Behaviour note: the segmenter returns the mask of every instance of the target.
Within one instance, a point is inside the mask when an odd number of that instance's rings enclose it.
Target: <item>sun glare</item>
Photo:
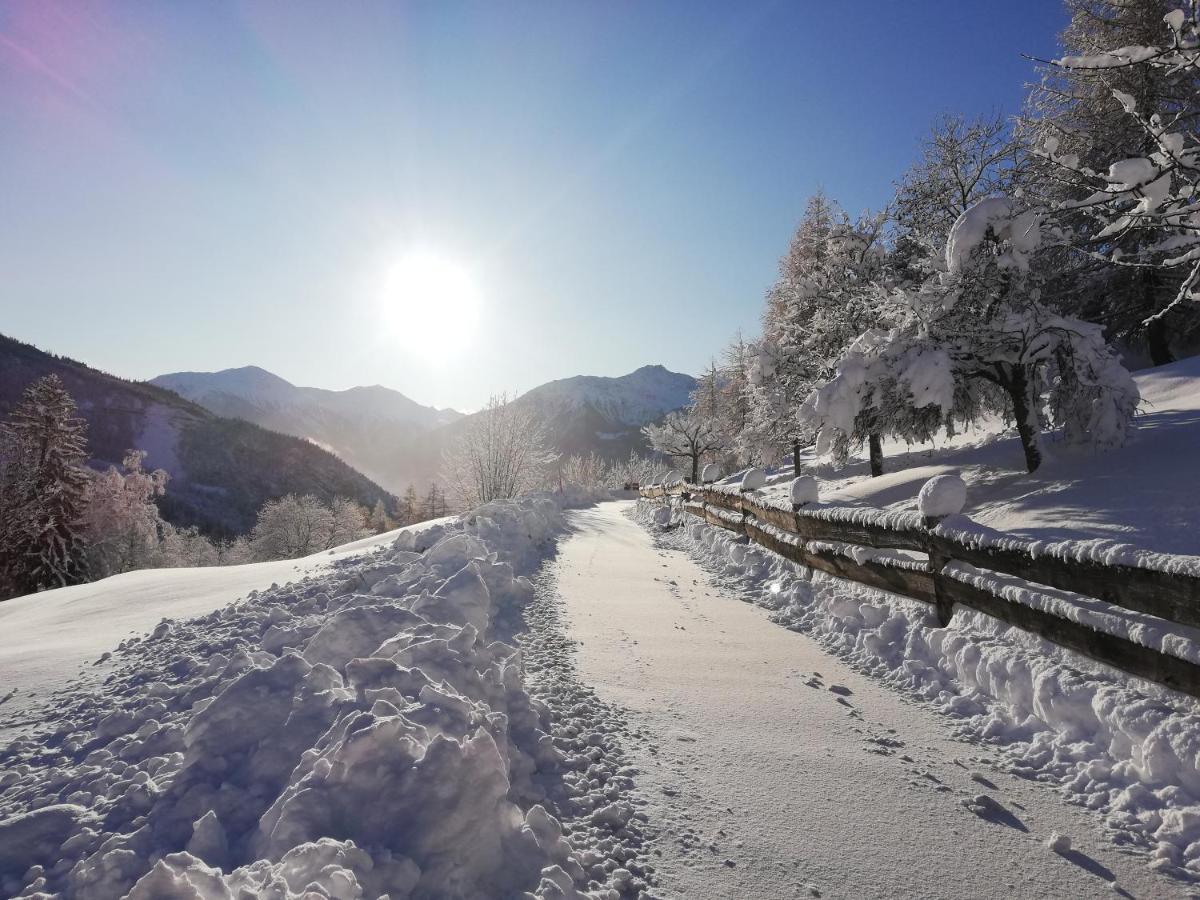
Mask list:
[[[481,298],[471,274],[461,265],[443,256],[427,251],[413,251],[400,258],[387,273],[383,298],[383,316],[389,330],[412,351],[430,358],[458,353],[471,343],[479,323]]]

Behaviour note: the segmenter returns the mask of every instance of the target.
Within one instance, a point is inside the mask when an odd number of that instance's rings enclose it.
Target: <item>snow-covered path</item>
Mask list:
[[[568,514],[576,532],[563,542],[551,573],[565,607],[570,635],[578,641],[579,678],[595,687],[601,698],[626,709],[631,723],[654,737],[644,745],[627,748],[653,826],[659,828],[654,861],[661,895],[671,897],[1002,897],[1189,896],[1184,887],[1148,870],[1143,858],[1121,854],[1105,838],[1093,813],[1067,804],[1047,787],[991,769],[986,747],[953,740],[946,721],[847,668],[808,638],[769,622],[765,612],[715,587],[701,568],[682,553],[656,548],[651,536],[623,514],[631,504],[616,502]],[[1070,837],[1074,849],[1057,854],[1045,846],[1053,831]]]

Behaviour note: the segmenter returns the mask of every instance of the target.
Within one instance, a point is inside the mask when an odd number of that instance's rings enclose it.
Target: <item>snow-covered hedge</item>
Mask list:
[[[941,628],[927,605],[806,570],[719,527],[708,526],[678,509],[673,512],[676,528],[663,538],[694,552],[787,627],[807,633],[831,651],[900,690],[916,696],[958,720],[967,734],[996,743],[1014,773],[1058,784],[1070,798],[1103,813],[1121,841],[1145,847],[1152,855],[1152,865],[1189,878],[1200,878],[1200,703],[1110,670],[1026,632],[967,609],[958,610],[950,627]],[[1130,634],[1126,636],[1193,659],[1198,648],[1177,634]],[[646,524],[661,524],[661,505],[641,500],[637,515]],[[1104,628],[1094,612],[1088,614],[1089,624]]]
[[[488,504],[457,520],[402,534],[392,547],[296,585],[278,586],[192,621],[165,621],[150,636],[125,642],[117,655],[125,664],[98,693],[79,695],[60,712],[53,734],[18,739],[0,751],[0,894],[104,898],[363,897],[571,896],[588,880],[556,821],[543,806],[545,776],[563,761],[550,736],[547,710],[525,691],[521,653],[503,640],[533,590],[527,578],[563,525],[561,506],[584,498],[558,495]]]

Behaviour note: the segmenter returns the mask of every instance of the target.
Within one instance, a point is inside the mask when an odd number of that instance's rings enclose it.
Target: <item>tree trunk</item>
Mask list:
[[[1029,389],[1028,371],[1024,368],[1017,365],[1006,380],[1005,386],[1012,402],[1018,431],[1025,457],[1028,472],[1032,473],[1041,465],[1042,457],[1039,442],[1039,430],[1034,417],[1034,409]]]
[[[1170,335],[1168,326],[1164,318],[1159,318],[1152,321],[1147,327],[1147,337],[1149,354],[1153,365],[1158,366],[1173,362],[1175,358],[1170,348]]]
[[[883,463],[883,453],[881,439],[880,435],[876,433],[870,433],[868,437],[870,465],[870,468],[872,477],[878,477],[884,474]]]
[[[691,477],[690,484],[699,484],[699,454],[693,454],[691,457],[692,462]]]
[[[799,476],[801,467],[800,458],[801,447],[799,441],[793,441],[793,472],[794,476]]]

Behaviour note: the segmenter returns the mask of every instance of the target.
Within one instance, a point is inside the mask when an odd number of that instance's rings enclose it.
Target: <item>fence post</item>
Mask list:
[[[923,518],[925,527],[930,533],[947,516],[960,514],[966,502],[966,485],[958,474],[944,474],[933,477],[923,485],[918,496],[918,509]],[[928,563],[933,582],[936,614],[941,628],[950,625],[953,613],[953,599],[945,594],[943,569],[951,560],[941,552],[932,536],[927,545]]]

